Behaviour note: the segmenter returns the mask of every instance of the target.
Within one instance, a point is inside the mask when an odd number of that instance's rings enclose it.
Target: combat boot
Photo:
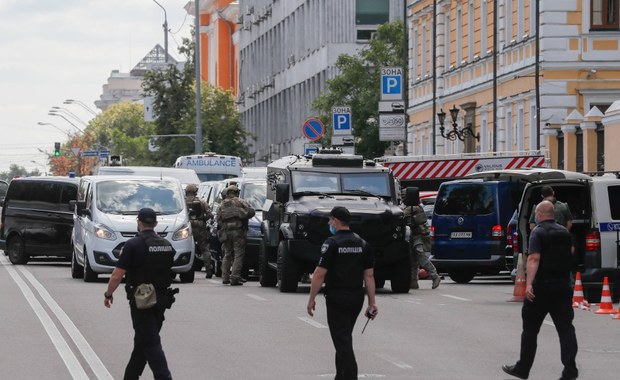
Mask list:
[[[410,288],[413,289],[419,289],[419,287],[418,280],[416,280],[412,279],[410,283]]]
[[[435,276],[437,277],[432,278],[432,289],[436,289],[439,285],[441,281],[441,280],[440,276]]]
[[[213,273],[212,269],[210,265],[207,265],[205,268],[206,275],[206,279],[211,279],[213,277]]]
[[[231,278],[230,283],[231,286],[239,286],[243,285],[243,283],[240,279],[236,278]]]

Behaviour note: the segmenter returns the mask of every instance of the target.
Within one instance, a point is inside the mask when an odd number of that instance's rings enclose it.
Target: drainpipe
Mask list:
[[[497,91],[497,54],[498,36],[497,38],[498,30],[497,26],[498,20],[498,0],[493,0],[493,13],[494,17],[493,26],[493,152],[497,152],[497,132],[498,130],[497,125],[498,121],[497,112],[497,102],[498,98]],[[537,5],[539,1],[535,1]]]
[[[437,0],[433,0],[433,28],[432,32],[433,46],[433,71],[432,75],[433,89],[432,116],[432,154],[435,155],[436,153],[436,108],[437,86],[437,76],[436,69],[437,65],[436,60],[437,54],[436,56],[437,40],[436,42],[437,34]]]
[[[536,25],[536,32],[535,46],[536,50],[535,57],[535,83],[536,105],[536,138],[536,149],[540,151],[540,136],[541,132],[540,119],[541,115],[540,114],[540,26],[539,1],[535,1],[536,10],[535,11],[536,15],[535,19]]]

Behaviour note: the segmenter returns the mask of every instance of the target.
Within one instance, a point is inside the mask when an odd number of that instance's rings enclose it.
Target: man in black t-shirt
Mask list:
[[[570,276],[572,266],[571,237],[567,229],[555,221],[554,204],[549,201],[543,201],[535,208],[536,218],[539,222],[532,232],[529,241],[529,251],[526,267],[526,296],[522,309],[523,329],[521,337],[520,357],[515,365],[505,365],[501,368],[508,374],[523,379],[527,379],[535,357],[537,346],[537,336],[541,326],[547,314],[551,315],[560,340],[561,360],[564,367],[560,380],[576,379],[579,375],[575,360],[578,348],[575,330],[573,325],[574,311],[572,307],[572,290]]]
[[[164,312],[169,303],[167,288],[171,285],[171,273],[175,252],[171,244],[165,239],[160,237],[154,230],[157,224],[157,217],[155,211],[149,208],[144,208],[139,211],[137,219],[139,235],[128,240],[123,247],[116,267],[112,273],[105,294],[104,305],[109,308],[113,302],[113,293],[120,284],[124,276],[126,276],[126,289],[134,331],[134,347],[129,361],[125,370],[124,380],[139,379],[147,363],[153,372],[155,379],[172,379],[162,347],[159,334],[164,320]],[[135,288],[141,284],[152,284],[156,290],[157,304],[149,309],[137,309],[134,298]]]
[[[349,211],[344,207],[337,206],[332,209],[330,213],[329,223],[330,231],[333,235],[327,239],[321,248],[321,257],[312,277],[310,296],[307,305],[308,315],[313,316],[316,304],[315,299],[324,282],[328,325],[336,353],[335,357],[336,367],[336,380],[357,379],[358,370],[352,343],[352,332],[358,316],[362,308],[364,299],[364,284],[368,302],[366,313],[368,317],[374,319],[378,312],[375,300],[374,265],[374,257],[370,247],[366,241],[350,230],[349,225],[351,217]]]

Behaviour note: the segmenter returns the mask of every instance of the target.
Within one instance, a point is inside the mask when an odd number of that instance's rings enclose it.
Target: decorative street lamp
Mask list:
[[[479,133],[475,134],[470,125],[466,126],[468,127],[458,129],[457,121],[459,110],[454,104],[453,107],[449,110],[452,121],[452,128],[449,132],[445,133],[444,125],[446,114],[441,107],[437,115],[440,126],[440,132],[441,136],[451,141],[455,141],[457,138],[462,141],[465,141],[466,138],[471,136],[472,137],[479,141],[480,137]]]

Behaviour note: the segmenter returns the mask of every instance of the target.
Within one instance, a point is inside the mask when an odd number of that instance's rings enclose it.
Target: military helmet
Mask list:
[[[191,193],[196,194],[198,190],[198,187],[194,184],[188,184],[185,189],[186,193]]]
[[[225,188],[223,192],[226,195],[231,192],[233,192],[237,194],[239,194],[240,190],[239,189],[236,185],[233,184]]]

